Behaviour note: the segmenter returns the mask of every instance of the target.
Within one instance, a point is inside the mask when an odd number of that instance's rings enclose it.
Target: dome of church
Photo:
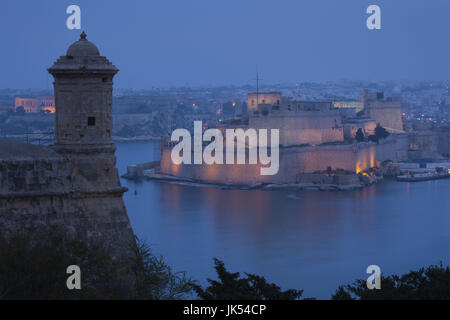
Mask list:
[[[83,31],[80,36],[80,40],[79,40],[75,42],[68,48],[66,56],[78,57],[91,56],[99,56],[100,54],[98,48],[92,43],[86,39],[86,33]]]

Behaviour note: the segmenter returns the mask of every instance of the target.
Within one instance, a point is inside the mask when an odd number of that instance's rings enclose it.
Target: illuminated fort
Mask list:
[[[248,94],[248,115],[244,118],[223,121],[216,127],[222,131],[229,128],[279,129],[279,139],[280,149],[278,173],[272,176],[259,175],[261,164],[174,164],[170,156],[174,144],[166,141],[162,143],[162,154],[159,168],[157,168],[157,175],[202,182],[235,185],[250,185],[264,183],[283,184],[300,182],[311,178],[308,174],[324,172],[347,172],[346,177],[342,176],[341,180],[349,179],[355,181],[357,174],[370,170],[389,160],[394,162],[408,160],[408,136],[404,135],[399,101],[384,98],[381,93],[370,93],[366,91],[361,101],[350,101],[346,102],[324,101],[317,102],[286,99],[278,92]],[[377,124],[386,128],[390,133],[388,137],[377,142],[359,142],[354,138],[359,128],[365,136],[373,135]],[[244,136],[246,148],[252,148],[252,142]]]

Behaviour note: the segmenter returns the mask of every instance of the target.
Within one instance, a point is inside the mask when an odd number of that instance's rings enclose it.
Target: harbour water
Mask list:
[[[360,190],[341,192],[298,191],[224,190],[209,188],[203,188],[152,181],[136,183],[122,179],[122,184],[130,189],[124,198],[132,226],[137,236],[147,241],[153,249],[154,253],[163,255],[167,263],[179,271],[186,271],[188,275],[202,284],[206,284],[206,278],[215,278],[212,257],[220,258],[231,271],[247,272],[261,275],[284,288],[304,289],[304,297],[330,298],[339,285],[350,283],[359,278],[367,279],[366,268],[373,264],[380,266],[383,274],[404,273],[412,269],[439,263],[449,264],[450,230],[450,179],[410,183],[393,181],[386,181]],[[116,154],[120,174],[125,173],[127,165],[159,159],[159,142],[118,142]]]

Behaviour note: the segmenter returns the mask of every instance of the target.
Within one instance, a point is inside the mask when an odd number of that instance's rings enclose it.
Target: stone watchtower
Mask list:
[[[113,77],[119,70],[105,57],[100,55],[98,48],[92,43],[86,39],[86,35],[83,31],[79,39],[69,47],[65,56],[61,56],[48,71],[54,78],[54,89],[56,110],[55,115],[55,139],[54,150],[68,157],[77,164],[78,174],[95,189],[100,187],[107,188],[120,186],[117,169],[115,167],[116,160],[114,155],[115,147],[111,137],[112,123],[112,99]]]
[[[64,232],[88,243],[101,243],[107,245],[116,258],[128,260],[130,254],[129,247],[135,240],[122,197],[127,189],[121,186],[115,163],[115,146],[111,138],[112,116],[112,78],[119,71],[104,57],[100,56],[97,47],[86,39],[86,35],[83,31],[79,40],[70,46],[65,56],[60,57],[48,71],[54,76],[54,92],[56,100],[55,135],[55,144],[49,147],[8,140],[0,139],[0,235],[9,237],[17,232],[39,237],[39,231],[55,225],[63,228]]]
[[[72,203],[71,214],[65,216],[74,217],[74,223],[68,224],[78,224],[78,228],[89,237],[96,238],[109,243],[115,247],[123,247],[134,240],[133,234],[122,198],[123,193],[128,189],[121,186],[114,153],[116,148],[111,136],[112,126],[112,101],[113,79],[118,70],[106,57],[100,55],[98,48],[86,39],[86,35],[83,31],[78,40],[69,47],[65,56],[61,56],[47,71],[54,77],[55,113],[55,142],[52,149],[67,160],[72,168],[72,173],[70,177],[70,196]]]
[[[101,150],[108,150],[113,149],[113,143],[111,138],[112,118],[112,97],[113,77],[119,70],[104,57],[100,56],[98,48],[86,39],[84,31],[80,36],[80,40],[74,43],[68,48],[66,56],[60,57],[48,71],[55,77],[54,87],[56,110],[55,146],[59,151],[72,153],[89,149]]]

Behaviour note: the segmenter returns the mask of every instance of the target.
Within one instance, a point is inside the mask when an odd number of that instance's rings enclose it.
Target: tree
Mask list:
[[[339,286],[337,290],[334,295],[332,295],[331,299],[334,300],[355,300],[349,292],[347,292],[344,286]]]
[[[135,296],[139,299],[166,300],[184,299],[186,295],[190,294],[193,289],[194,281],[186,277],[185,272],[173,272],[171,267],[165,263],[162,256],[158,257],[152,254],[149,246],[143,241],[136,238],[136,246],[133,246],[134,252],[134,257],[132,265],[132,272],[136,280],[135,289]]]
[[[267,283],[264,277],[251,274],[245,273],[246,277],[241,279],[239,272],[231,273],[227,271],[223,262],[218,259],[214,258],[215,269],[218,275],[219,281],[208,279],[209,287],[204,289],[197,285],[194,285],[194,289],[200,298],[206,300],[285,300],[294,300],[298,299],[302,296],[303,290],[296,290],[292,289],[283,291],[276,285],[272,283]]]
[[[358,128],[357,133],[356,131],[355,139],[359,142],[365,141],[364,140],[364,134],[361,128]]]
[[[386,138],[389,136],[389,132],[383,127],[378,123],[375,129],[375,135],[378,139],[379,140]]]
[[[24,115],[26,113],[24,107],[20,106],[21,107],[16,108],[15,112],[20,115]]]
[[[56,228],[48,230],[23,234],[15,234],[6,238],[0,234],[0,299],[133,299],[177,299],[185,297],[193,292],[192,281],[185,277],[184,273],[176,273],[164,263],[163,258],[152,255],[148,245],[136,238],[136,243],[131,243],[129,255],[120,259],[114,258],[109,249],[101,244],[90,243],[69,237],[63,231]],[[81,270],[82,290],[68,290],[66,283],[68,275],[66,271],[69,265],[78,265]]]
[[[434,265],[414,271],[408,273],[400,276],[396,275],[392,275],[387,277],[382,277],[381,282],[381,290],[371,290],[367,289],[366,280],[359,279],[350,285],[340,286],[336,292],[332,297],[333,300],[351,299],[372,300],[403,300],[450,299],[450,267],[444,267],[441,262],[440,265]]]
[[[28,234],[16,234],[7,239],[0,236],[0,299],[80,299],[99,298],[104,299],[125,297],[127,290],[125,282],[120,276],[117,264],[104,248],[96,245],[88,246],[83,242],[66,238],[61,231],[52,230],[47,232],[40,232],[38,237],[34,239]],[[66,286],[67,275],[66,270],[69,265],[78,265],[82,271],[82,290],[68,290]]]
[[[369,135],[368,138],[369,141],[378,143],[379,139],[376,135]]]

